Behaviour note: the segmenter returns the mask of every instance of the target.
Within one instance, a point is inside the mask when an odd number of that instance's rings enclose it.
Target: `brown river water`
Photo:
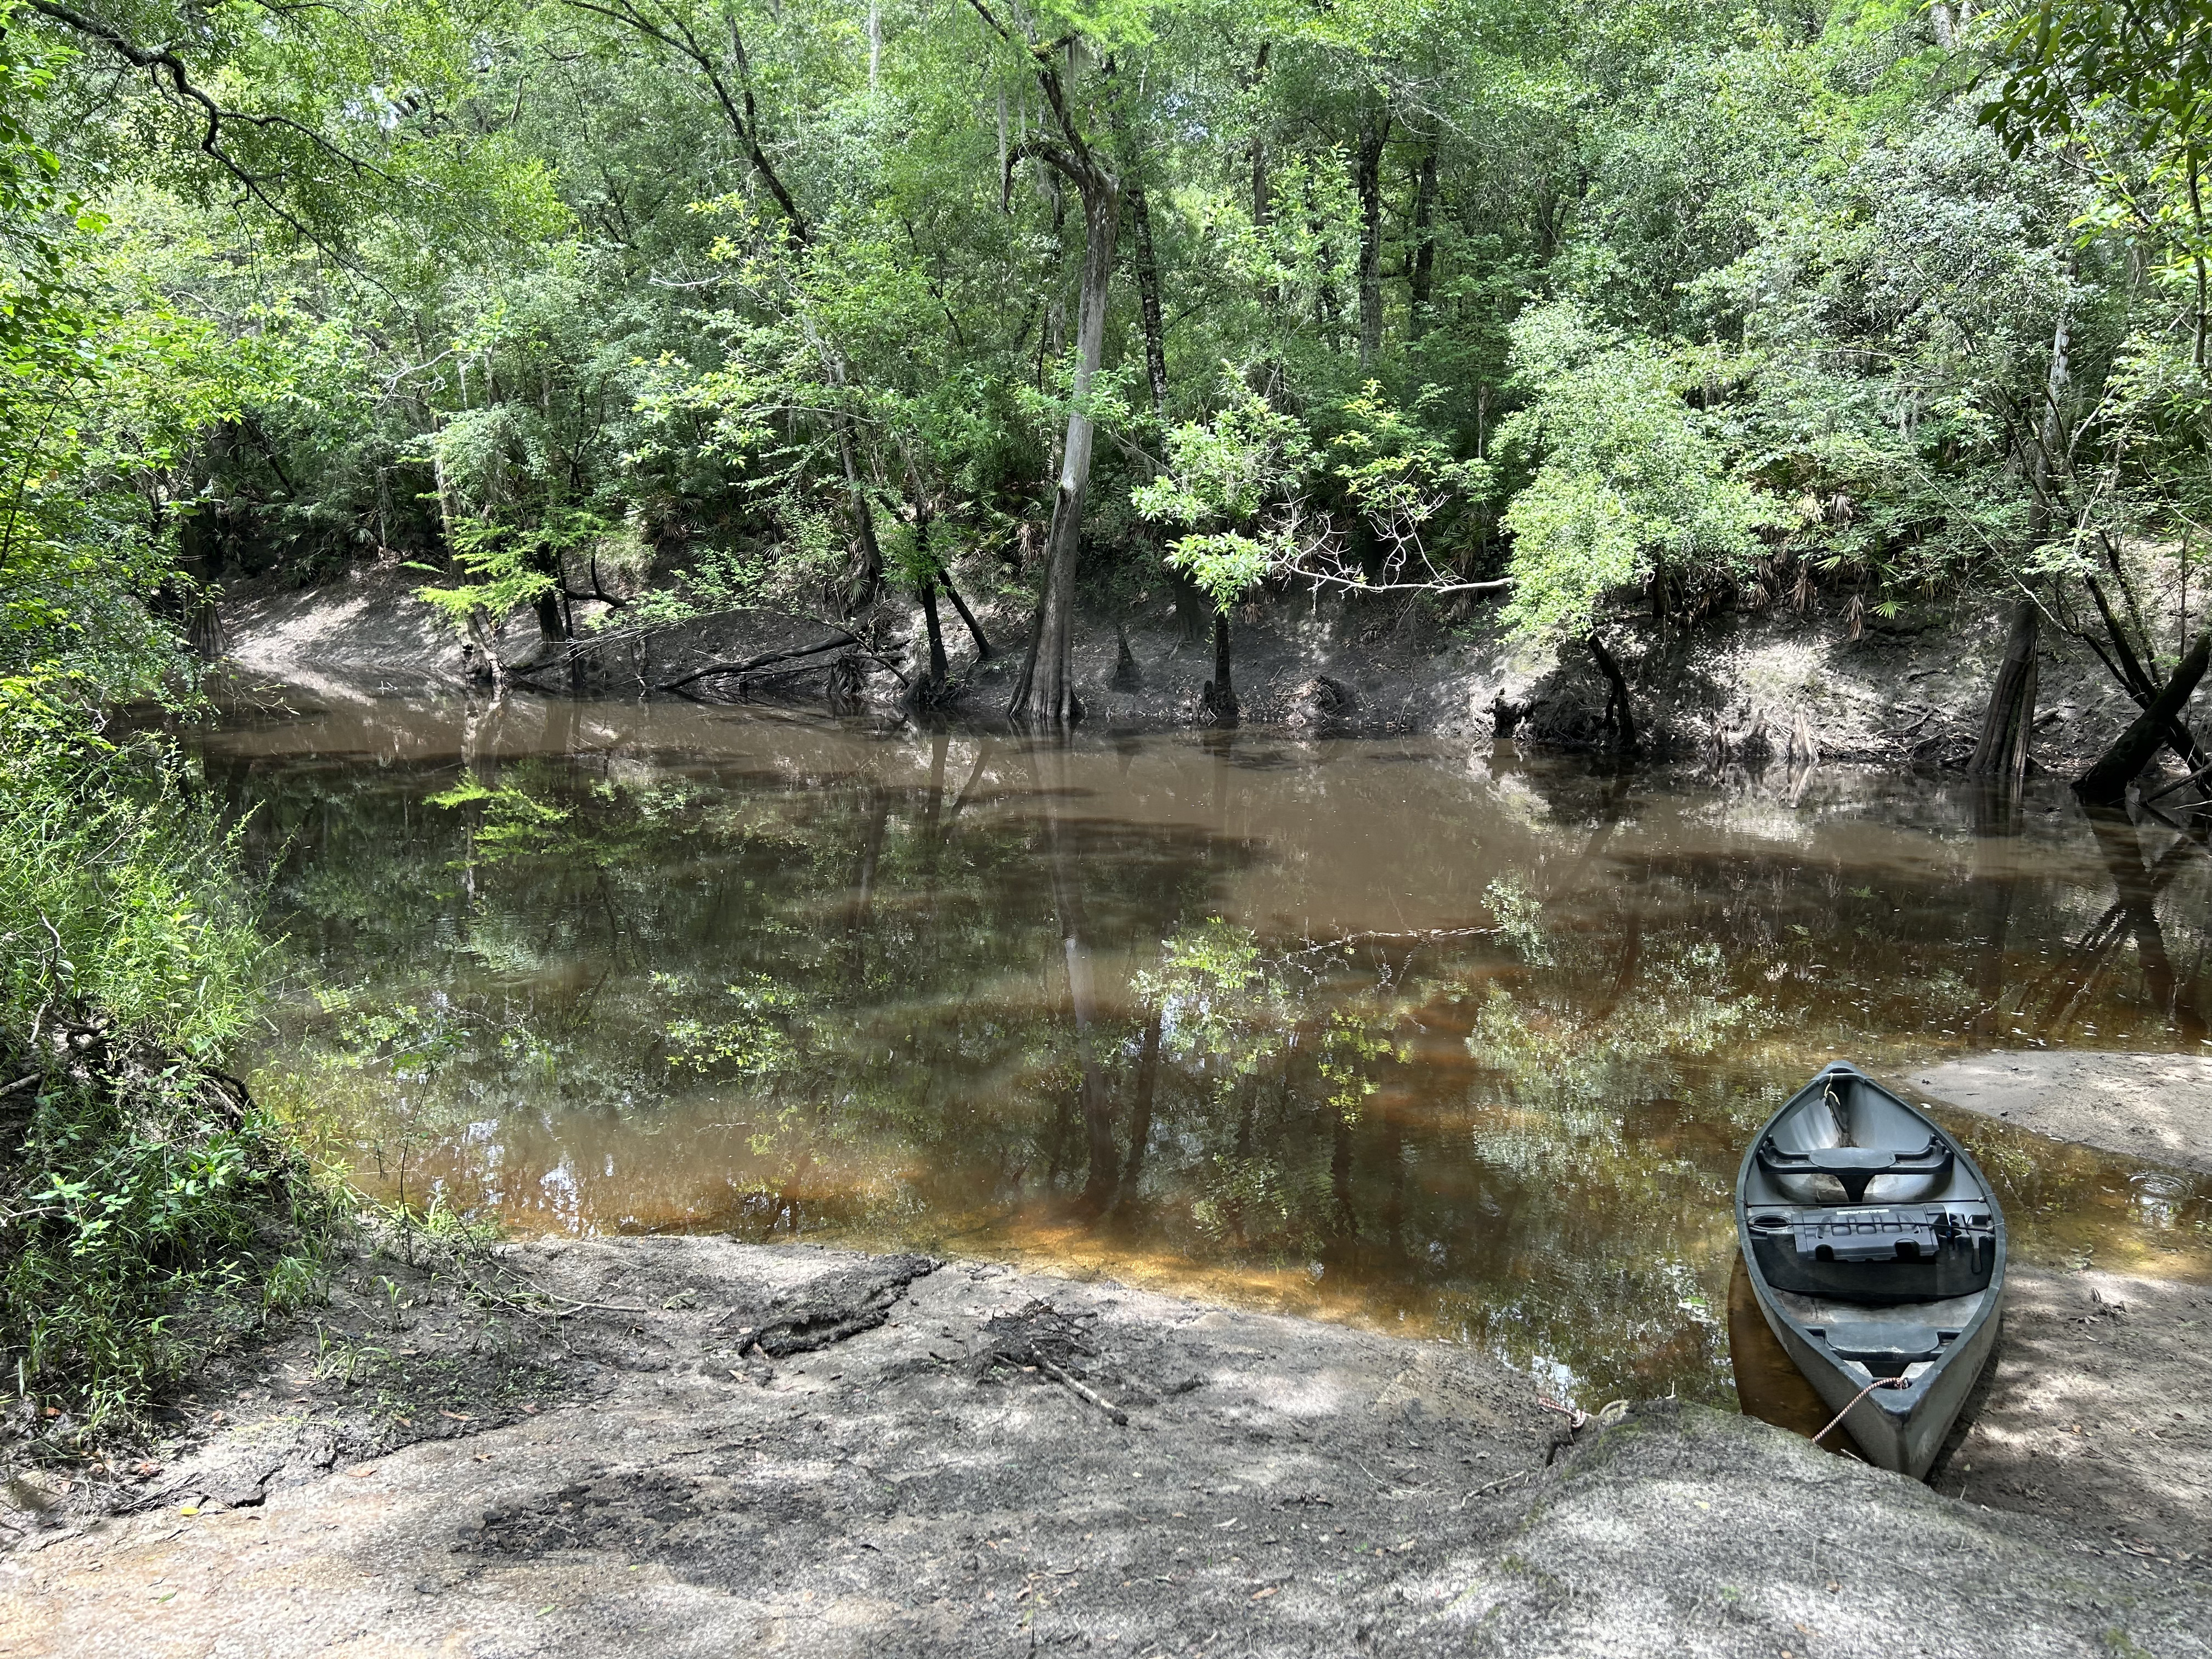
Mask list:
[[[1082,736],[1065,748],[989,732],[892,730],[766,708],[323,696],[262,689],[191,740],[210,789],[239,811],[297,972],[258,1061],[256,1086],[298,1117],[325,1161],[375,1198],[496,1219],[514,1233],[706,1231],[985,1255],[1481,1345],[1580,1403],[1668,1392],[1726,1402],[1733,1176],[1747,1137],[1790,1087],[1838,1056],[1892,1076],[1943,1054],[2014,1045],[2203,1052],[2212,861],[2159,825],[2097,832],[2057,791],[2002,818],[1965,787],[1895,774],[1832,770],[1711,779],[1417,739],[1309,739],[1265,732]],[[2212,1182],[1949,1115],[2002,1192],[2018,1259],[2212,1279]]]

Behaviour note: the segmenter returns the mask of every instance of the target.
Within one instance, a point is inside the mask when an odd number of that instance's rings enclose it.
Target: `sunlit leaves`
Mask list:
[[[1589,632],[1608,592],[1641,581],[1662,568],[1689,581],[1739,580],[1757,553],[1759,531],[1783,521],[1779,505],[1729,472],[1727,453],[1707,422],[1683,398],[1678,368],[1656,343],[1603,329],[1571,301],[1533,309],[1515,326],[1516,369],[1531,400],[1500,429],[1499,444],[1540,456],[1534,478],[1509,508],[1504,522],[1516,538],[1509,625],[1528,638],[1550,642]]]

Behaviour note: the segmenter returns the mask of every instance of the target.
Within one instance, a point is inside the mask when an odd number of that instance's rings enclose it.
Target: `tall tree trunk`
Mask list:
[[[2006,792],[2016,792],[2023,784],[2028,763],[2038,679],[2037,650],[2040,611],[2032,600],[2023,600],[2014,608],[2005,652],[1992,684],[1978,744],[1968,769],[1970,775],[1993,781]]]
[[[1360,205],[1361,224],[1358,284],[1359,365],[1363,376],[1370,371],[1380,351],[1382,331],[1381,161],[1390,119],[1387,107],[1371,107],[1362,120],[1357,157],[1356,185]]]
[[[942,700],[948,672],[948,665],[937,603],[937,574],[928,546],[932,519],[927,508],[921,504],[921,489],[917,487],[917,507],[915,530],[916,562],[923,570],[920,596],[924,613],[928,651],[928,673],[923,702],[933,706]]]
[[[1255,231],[1264,234],[1271,222],[1271,194],[1267,142],[1263,124],[1256,118],[1249,144],[1252,222]],[[1246,91],[1255,94],[1266,74],[1271,52],[1272,42],[1261,43],[1252,70],[1242,79]]]
[[[1144,336],[1146,371],[1154,417],[1164,420],[1167,394],[1163,315],[1158,267],[1146,194],[1141,185],[1132,184],[1127,190],[1127,203],[1135,238],[1134,269]]]
[[[841,600],[841,619],[850,621],[874,604],[881,587],[884,563],[875,530],[872,509],[864,488],[857,460],[851,421],[841,408],[833,417],[842,469],[854,518],[854,557]],[[824,349],[831,386],[842,392],[848,385],[848,377],[842,356]]]
[[[1043,579],[1031,650],[1017,684],[1009,708],[1009,717],[1020,723],[1065,727],[1081,717],[1070,671],[1076,567],[1095,429],[1089,403],[1092,383],[1102,364],[1109,295],[1120,217],[1119,182],[1094,161],[1077,179],[1084,201],[1087,243],[1079,291],[1076,368],[1052,520],[1046,544]]]
[[[1425,332],[1432,289],[1435,252],[1433,222],[1439,181],[1439,143],[1433,135],[1425,145],[1417,184],[1413,212],[1413,228],[1416,244],[1410,278],[1411,333],[1417,340]]]
[[[942,700],[948,672],[948,665],[936,599],[936,582],[933,576],[926,576],[922,582],[921,597],[927,638],[929,666],[924,702],[933,704]]]
[[[2169,682],[2092,768],[2073,786],[2077,797],[2087,806],[2117,806],[2124,800],[2127,786],[2168,738],[2168,726],[2179,724],[2179,715],[2212,661],[2212,629],[2200,635]]]
[[[2037,444],[2032,468],[2033,487],[2029,506],[2031,541],[2039,543],[2048,532],[2052,516],[2052,493],[2066,467],[2066,449],[2063,408],[2070,386],[2070,321],[2066,306],[2062,303],[2055,326],[2046,378],[2044,404],[2037,426]]]

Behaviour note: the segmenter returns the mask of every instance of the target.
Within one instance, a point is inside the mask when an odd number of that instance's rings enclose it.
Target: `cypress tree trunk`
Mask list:
[[[1211,724],[1219,726],[1236,726],[1239,722],[1240,714],[1231,680],[1231,628],[1226,614],[1217,610],[1213,621],[1214,677],[1204,688],[1201,701]]]
[[[2022,600],[2014,609],[2006,648],[1991,688],[1978,744],[1968,769],[1971,775],[1992,781],[2004,790],[2017,792],[2024,781],[2028,764],[2038,678],[2037,647],[2040,612],[2032,601]]]
[[[1141,689],[1143,682],[1140,670],[1129,643],[1125,619],[1117,621],[1117,659],[1111,682],[1115,690],[1133,691]]]

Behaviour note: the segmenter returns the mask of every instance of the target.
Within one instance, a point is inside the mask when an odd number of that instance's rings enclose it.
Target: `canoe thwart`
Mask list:
[[[1869,1183],[1878,1175],[1921,1175],[1941,1180],[1949,1175],[1954,1158],[1950,1147],[1939,1137],[1931,1137],[1924,1147],[1917,1150],[1843,1146],[1795,1151],[1780,1147],[1771,1134],[1762,1138],[1758,1149],[1759,1164],[1767,1174],[1779,1176],[1826,1175],[1839,1182],[1850,1205],[1863,1203]]]

